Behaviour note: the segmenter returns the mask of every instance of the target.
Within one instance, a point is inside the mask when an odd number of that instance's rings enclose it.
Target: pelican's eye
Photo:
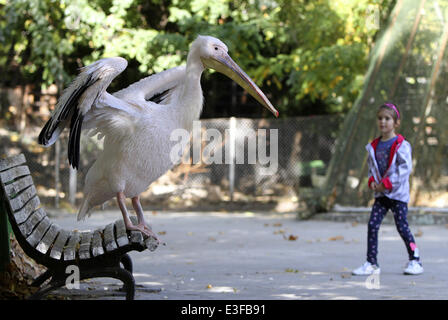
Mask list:
[[[219,48],[215,46],[214,48],[217,52],[218,49]]]

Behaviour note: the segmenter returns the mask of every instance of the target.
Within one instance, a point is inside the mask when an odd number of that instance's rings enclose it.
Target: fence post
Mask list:
[[[5,272],[6,268],[10,262],[10,242],[9,237],[11,230],[8,220],[7,215],[6,209],[4,208],[4,204],[0,197],[0,272]]]
[[[235,178],[235,151],[236,129],[236,121],[235,117],[231,117],[230,119],[229,138],[230,142],[229,151],[229,156],[230,160],[229,165],[229,183],[230,201],[233,201],[234,188]]]
[[[75,206],[76,202],[77,182],[77,172],[74,168],[70,166],[69,169],[69,201],[72,206]]]

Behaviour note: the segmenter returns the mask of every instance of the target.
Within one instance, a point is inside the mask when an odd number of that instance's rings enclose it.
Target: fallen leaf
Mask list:
[[[351,278],[352,274],[351,276],[351,273],[342,273],[341,276],[341,278],[345,278],[343,279],[347,278]]]
[[[353,221],[351,225],[353,226],[351,227],[356,227],[358,224],[359,223],[355,221],[354,222]]]
[[[418,229],[417,234],[416,232],[415,237],[420,237],[424,234],[423,233],[421,229]]]
[[[211,241],[216,242],[216,238],[212,237],[209,237],[208,240]]]
[[[161,235],[166,235],[166,231],[159,231],[158,234]]]
[[[284,234],[285,232],[285,230],[279,229],[281,230],[274,231],[274,234]]]
[[[273,226],[276,227],[281,227],[282,225],[282,223],[274,223]]]
[[[298,236],[292,235],[291,234],[288,238],[289,241],[294,241],[298,239]]]
[[[298,273],[299,271],[300,270],[289,268],[285,269],[285,272],[292,273]]]
[[[213,286],[210,284],[209,284],[205,287],[208,289],[212,289]]]
[[[331,237],[327,240],[332,241],[344,240],[344,237],[342,236],[334,236],[336,237]]]

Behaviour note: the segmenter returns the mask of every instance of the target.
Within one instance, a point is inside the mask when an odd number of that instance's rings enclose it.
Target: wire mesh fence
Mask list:
[[[249,204],[273,202],[281,198],[297,203],[302,192],[322,186],[328,165],[333,154],[337,135],[343,116],[335,115],[280,119],[256,119],[234,118],[205,119],[195,123],[189,144],[185,150],[181,163],[154,182],[142,196],[142,202],[150,205],[181,208],[230,201]],[[102,147],[103,142],[83,134],[81,144],[81,161],[79,171],[74,171],[69,167],[67,159],[67,133],[62,134],[59,143],[49,148],[42,148],[36,144],[38,128],[26,137],[14,138],[2,136],[2,154],[25,152],[40,196],[47,205],[65,206],[69,204],[75,209],[83,196],[82,191],[85,176]]]

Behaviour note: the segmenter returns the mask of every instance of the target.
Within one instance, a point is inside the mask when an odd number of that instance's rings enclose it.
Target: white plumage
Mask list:
[[[278,113],[262,92],[252,81],[233,61],[227,54],[227,47],[218,39],[207,36],[199,36],[191,45],[186,65],[170,69],[143,79],[113,94],[108,94],[106,90],[112,80],[127,67],[127,61],[119,57],[102,59],[82,69],[79,75],[62,94],[50,119],[46,124],[39,136],[39,142],[46,146],[52,145],[66,126],[70,124],[68,155],[69,162],[76,169],[79,164],[79,146],[81,129],[87,129],[91,135],[97,134],[105,139],[103,150],[87,173],[84,188],[84,198],[78,214],[78,221],[90,214],[92,208],[116,196],[127,228],[133,230],[138,230],[157,238],[146,225],[138,197],[149,185],[172,167],[174,163],[170,152],[175,143],[169,140],[173,130],[178,129],[192,130],[193,121],[199,119],[203,104],[202,90],[200,84],[201,75],[205,67],[210,67],[231,77],[277,116]],[[125,198],[131,198],[139,222],[136,227],[130,222],[124,202]],[[161,94],[160,100],[157,104],[148,99]]]

